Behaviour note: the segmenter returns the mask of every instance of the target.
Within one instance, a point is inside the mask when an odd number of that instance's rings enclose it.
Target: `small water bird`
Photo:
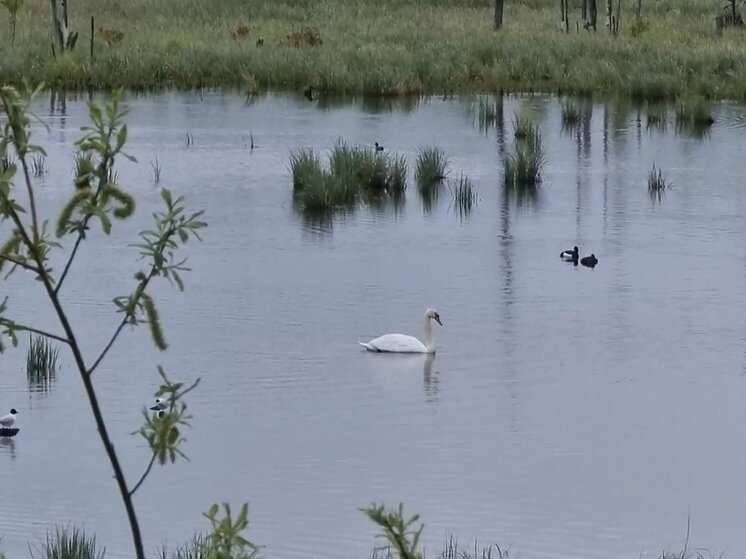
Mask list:
[[[375,142],[375,151],[384,151],[384,147],[377,142]]]
[[[563,250],[560,254],[560,258],[566,262],[570,262],[578,259],[578,247],[572,247],[572,250]]]
[[[594,268],[598,262],[598,259],[594,256],[596,255],[592,253],[590,256],[583,257],[580,261],[581,265],[592,268]]]
[[[574,246],[572,250],[566,250],[562,251],[560,255],[563,260],[568,262],[577,260],[579,256],[579,251],[577,246]]]
[[[432,326],[431,321],[433,320],[442,326],[439,314],[436,310],[431,308],[426,310],[425,317],[425,332],[424,343],[412,336],[398,333],[386,334],[378,337],[368,342],[357,342],[364,347],[369,351],[376,352],[411,353],[424,353],[431,354],[435,353],[436,348],[432,332]]]
[[[155,405],[149,408],[151,410],[160,412],[168,408],[169,406],[165,398],[156,398],[156,402]]]
[[[13,407],[8,414],[4,416],[0,417],[0,425],[4,428],[10,428],[14,425],[16,420],[15,415],[19,412]]]

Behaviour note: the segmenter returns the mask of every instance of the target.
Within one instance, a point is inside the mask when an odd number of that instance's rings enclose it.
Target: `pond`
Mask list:
[[[208,526],[201,514],[215,501],[250,502],[249,538],[263,545],[267,558],[369,557],[377,531],[358,509],[378,501],[423,515],[426,554],[435,555],[451,533],[465,546],[498,544],[516,558],[658,557],[661,549],[681,550],[691,518],[690,545],[737,557],[746,554],[746,449],[746,188],[743,161],[744,107],[729,103],[714,106],[715,123],[707,135],[647,126],[645,110],[623,102],[582,102],[579,125],[563,127],[560,101],[543,95],[503,98],[503,121],[482,127],[476,98],[428,98],[412,101],[310,102],[301,96],[268,95],[248,101],[236,94],[170,94],[128,98],[129,152],[139,160],[118,165],[118,180],[138,197],[138,214],[107,238],[97,230],[85,244],[63,294],[89,360],[105,345],[118,320],[111,299],[130,291],[139,263],[131,243],[161,203],[151,164],[161,167],[161,184],[186,197],[189,207],[206,210],[205,242],[188,245],[190,271],[183,295],[163,282],[153,285],[170,351],[157,352],[145,327],[126,331],[95,376],[105,415],[130,480],[137,480],[150,456],[135,432],[159,382],[156,364],[183,380],[203,379],[187,400],[194,420],[184,448],[191,461],[156,469],[136,498],[148,552],[181,542]],[[19,436],[0,441],[0,547],[10,558],[25,556],[57,522],[81,525],[107,547],[107,557],[130,558],[130,532],[71,357],[63,349],[57,378],[46,388],[28,384],[25,373],[26,338],[19,348],[1,356],[0,409],[18,408]],[[405,203],[363,207],[325,222],[304,219],[293,207],[289,153],[305,146],[325,152],[339,139],[406,155],[410,171]],[[68,97],[64,109],[46,99],[35,106],[50,130],[35,126],[35,140],[46,147],[48,172],[39,179],[40,210],[51,218],[70,193],[74,143],[88,119],[84,97]],[[542,129],[546,158],[542,184],[533,197],[511,197],[503,192],[503,159],[514,147],[511,121],[515,111],[529,112]],[[430,207],[421,200],[411,178],[418,147],[439,144],[450,155],[451,177],[468,175],[479,194],[470,214],[459,213],[447,189]],[[357,344],[389,331],[421,336],[426,308],[437,308],[444,326],[435,326],[436,357],[370,354]],[[18,273],[1,285],[16,319],[58,330],[37,283]],[[575,245],[600,259],[595,269],[563,263],[558,253]],[[654,163],[672,185],[659,198],[649,196],[647,179]]]

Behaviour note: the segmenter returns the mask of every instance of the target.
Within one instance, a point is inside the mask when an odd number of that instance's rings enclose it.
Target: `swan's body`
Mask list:
[[[425,316],[425,332],[424,343],[413,336],[398,333],[386,334],[378,337],[368,342],[357,342],[368,351],[377,352],[416,353],[435,353],[436,349],[435,343],[433,337],[431,320],[434,320],[442,326],[438,312],[433,309],[428,309]]]
[[[9,414],[4,416],[0,417],[0,425],[4,428],[8,428],[12,427],[15,423],[15,416],[18,412],[14,409],[11,409]]]
[[[576,246],[571,250],[567,250],[563,251],[560,255],[562,259],[569,262],[577,260],[579,255],[578,247]]]
[[[591,254],[590,256],[585,257],[580,260],[580,263],[584,266],[592,268],[594,268],[597,263],[598,263],[598,259],[595,256],[595,254]]]

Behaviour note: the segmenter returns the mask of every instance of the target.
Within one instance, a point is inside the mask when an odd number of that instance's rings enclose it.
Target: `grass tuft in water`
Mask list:
[[[452,185],[449,185],[449,189],[453,198],[453,203],[459,214],[462,219],[469,216],[473,207],[477,201],[477,193],[470,179],[462,173],[458,181],[454,181]]]
[[[204,536],[200,535],[195,535],[191,540],[184,544],[176,547],[172,552],[164,548],[158,551],[157,559],[208,559],[209,555],[209,550]]]
[[[650,191],[659,192],[663,191],[670,187],[670,185],[660,169],[658,170],[654,164],[648,176],[648,188]]]
[[[524,140],[529,138],[535,131],[536,127],[533,123],[533,121],[528,115],[516,113],[515,112],[513,120],[513,126],[514,136],[516,140]]]
[[[323,170],[319,157],[315,154],[312,148],[302,148],[297,152],[292,152],[290,156],[290,167],[293,178],[293,185],[294,191],[303,190],[309,183],[317,178],[317,175],[321,174]]]
[[[157,156],[156,154],[155,160],[150,162],[152,173],[152,181],[154,186],[159,186],[161,179],[161,174],[162,168]]]
[[[506,188],[513,190],[527,188],[536,188],[542,180],[541,175],[545,162],[541,133],[538,126],[533,126],[525,139],[516,142],[514,153],[507,155],[505,162],[505,174],[504,178]]]
[[[27,355],[26,371],[29,384],[41,388],[47,388],[54,379],[58,367],[59,349],[53,345],[53,343],[43,336],[38,336],[34,335],[29,337],[29,347]]]
[[[448,175],[449,162],[444,150],[437,146],[420,148],[416,163],[415,172],[415,179],[421,189],[427,189],[439,185]]]
[[[457,539],[450,535],[437,559],[510,559],[509,550],[501,548],[496,544],[486,547],[479,547],[475,540],[473,548],[468,547],[464,548],[460,547]]]
[[[32,173],[34,177],[40,177],[48,173],[49,170],[47,165],[45,156],[41,153],[37,153],[32,157],[31,162],[31,167]]]
[[[31,552],[31,559],[104,559],[105,555],[105,548],[98,549],[95,537],[88,538],[84,531],[75,527],[69,528],[68,527],[62,528],[57,527],[54,534],[47,534],[45,543],[41,545],[38,556]]]
[[[489,97],[480,97],[478,104],[478,121],[480,130],[485,130],[494,126],[500,117],[502,110],[501,104],[497,99]]]

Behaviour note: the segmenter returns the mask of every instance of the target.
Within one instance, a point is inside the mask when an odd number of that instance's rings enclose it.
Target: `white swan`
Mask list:
[[[443,326],[438,313],[435,309],[427,309],[425,316],[425,333],[424,344],[419,340],[412,336],[396,333],[382,335],[368,342],[357,342],[364,347],[369,351],[378,352],[413,353],[426,353],[431,354],[436,352],[435,342],[433,338],[431,320],[435,320],[439,325]]]

